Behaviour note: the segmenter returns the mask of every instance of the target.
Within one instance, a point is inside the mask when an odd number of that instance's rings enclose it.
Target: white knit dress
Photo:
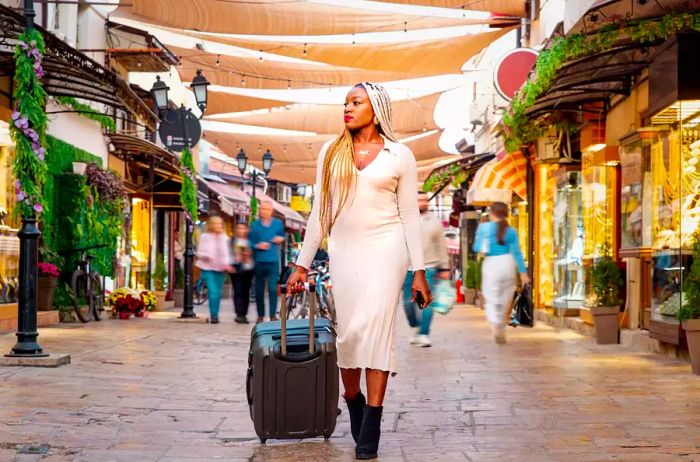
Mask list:
[[[416,270],[424,269],[420,216],[417,203],[417,178],[415,158],[408,147],[384,139],[385,145],[374,160],[362,170],[357,171],[356,188],[351,188],[348,200],[331,231],[329,242],[330,269],[337,314],[337,335],[338,365],[342,368],[370,368],[395,373],[396,321],[401,289],[409,266]],[[317,164],[316,197],[309,221],[303,246],[297,264],[308,269],[322,239],[319,217],[319,203],[322,166],[329,143],[322,148]],[[337,207],[337,193],[333,190],[333,204]]]

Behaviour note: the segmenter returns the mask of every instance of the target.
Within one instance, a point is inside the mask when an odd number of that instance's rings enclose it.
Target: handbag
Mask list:
[[[534,325],[533,306],[532,301],[531,288],[529,284],[523,286],[517,295],[514,301],[514,308],[512,312],[512,323],[522,326],[533,327]]]
[[[440,279],[435,284],[433,292],[434,292],[434,298],[431,307],[437,312],[444,315],[450,312],[455,302],[456,295],[455,290],[449,280]]]

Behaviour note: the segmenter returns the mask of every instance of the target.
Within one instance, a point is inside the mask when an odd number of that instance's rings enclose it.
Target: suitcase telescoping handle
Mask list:
[[[315,322],[316,300],[315,294],[316,288],[315,284],[307,282],[303,284],[303,289],[309,292],[310,296],[310,306],[309,319],[310,323],[309,330],[309,351],[312,355],[315,351]],[[287,356],[287,332],[286,334],[287,309],[286,300],[282,300],[281,307],[281,352],[283,356]],[[287,294],[288,288],[286,285],[282,285],[281,290],[282,294]]]

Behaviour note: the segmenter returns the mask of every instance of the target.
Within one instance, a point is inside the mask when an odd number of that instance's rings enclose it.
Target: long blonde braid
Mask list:
[[[355,169],[354,148],[352,134],[346,129],[328,148],[323,165],[319,216],[323,235],[329,235],[331,230],[341,211],[345,205],[349,196],[351,187],[355,184],[356,173]],[[338,206],[334,214],[333,209],[332,188],[338,188]]]
[[[351,187],[356,186],[356,175],[354,145],[351,133],[346,128],[343,133],[329,146],[323,164],[319,217],[323,236],[329,235],[331,230],[348,199]],[[392,120],[393,116],[391,100],[389,94],[383,86],[368,82],[363,82],[354,86],[364,88],[367,93],[375,115],[379,123],[377,128],[380,133],[393,142],[397,141],[392,128]],[[331,187],[338,188],[338,205],[334,213]]]

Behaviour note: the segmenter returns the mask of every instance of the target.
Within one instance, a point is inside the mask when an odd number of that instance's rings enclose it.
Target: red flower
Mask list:
[[[49,277],[59,277],[59,272],[57,268],[54,264],[44,262],[42,263],[38,263],[37,268],[38,266],[39,275]]]

